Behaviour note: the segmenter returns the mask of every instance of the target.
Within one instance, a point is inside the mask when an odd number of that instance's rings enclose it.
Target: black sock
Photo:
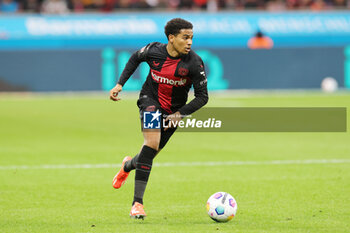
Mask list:
[[[137,155],[132,158],[132,160],[127,161],[124,165],[124,171],[126,172],[130,172],[130,171],[135,169],[136,167],[136,163],[138,159],[139,155],[138,153]]]
[[[136,202],[143,204],[143,197],[146,187],[151,170],[152,166],[153,160],[157,153],[157,150],[156,150],[145,145],[144,145],[140,153],[136,162],[135,186],[134,193],[134,197],[133,204]]]

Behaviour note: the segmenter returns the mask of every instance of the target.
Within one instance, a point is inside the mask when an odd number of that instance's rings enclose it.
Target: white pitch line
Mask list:
[[[260,161],[222,161],[200,162],[176,162],[154,163],[154,167],[178,167],[201,166],[230,166],[253,165],[279,165],[302,164],[339,164],[350,163],[350,159],[312,159],[308,160],[282,160]],[[17,165],[9,166],[0,166],[0,170],[23,170],[52,169],[83,169],[106,168],[119,168],[122,164],[76,164],[74,165],[62,164],[60,165],[23,165],[15,166]]]

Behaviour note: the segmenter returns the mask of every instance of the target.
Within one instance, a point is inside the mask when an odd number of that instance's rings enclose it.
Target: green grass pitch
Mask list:
[[[80,95],[76,96],[52,95],[0,95],[0,232],[51,232],[124,232],[245,232],[350,232],[350,133],[176,133],[166,147],[156,158],[155,163],[160,165],[153,168],[144,198],[147,217],[144,221],[136,221],[128,218],[133,195],[134,171],[120,191],[112,189],[112,180],[120,166],[113,167],[109,164],[119,164],[125,155],[133,156],[139,151],[142,141],[135,96],[130,96],[117,103],[109,101],[107,95]],[[336,106],[350,108],[350,93],[335,94],[309,93],[267,93],[212,95],[208,106],[271,107],[323,107]],[[218,191],[226,191],[237,199],[238,209],[236,217],[228,223],[216,223],[207,216],[205,205],[208,197]],[[340,163],[271,164],[270,161],[309,160],[328,160],[339,159]],[[207,165],[187,166],[179,163],[237,161],[254,161],[256,164]],[[87,164],[93,166],[88,168],[75,168],[69,166]],[[99,168],[94,167],[95,164],[107,164]],[[160,166],[171,162],[174,166]],[[54,165],[46,168],[42,165]]]

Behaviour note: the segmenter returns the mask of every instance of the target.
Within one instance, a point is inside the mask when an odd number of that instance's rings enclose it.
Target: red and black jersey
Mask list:
[[[177,111],[184,115],[189,115],[206,104],[208,100],[207,81],[202,59],[192,50],[188,54],[177,57],[173,57],[169,55],[166,49],[166,44],[154,42],[133,53],[121,75],[118,83],[123,86],[133,73],[141,62],[147,62],[150,68],[150,71],[140,93],[140,98],[151,98],[159,103],[162,109],[169,113],[173,113]],[[188,92],[193,84],[195,97],[190,103],[186,104],[188,96]]]

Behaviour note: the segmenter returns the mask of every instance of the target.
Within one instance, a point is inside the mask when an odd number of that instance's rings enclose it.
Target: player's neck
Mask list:
[[[166,47],[166,49],[169,55],[172,57],[177,58],[175,57],[180,57],[180,53],[177,52],[172,45],[168,43]]]

